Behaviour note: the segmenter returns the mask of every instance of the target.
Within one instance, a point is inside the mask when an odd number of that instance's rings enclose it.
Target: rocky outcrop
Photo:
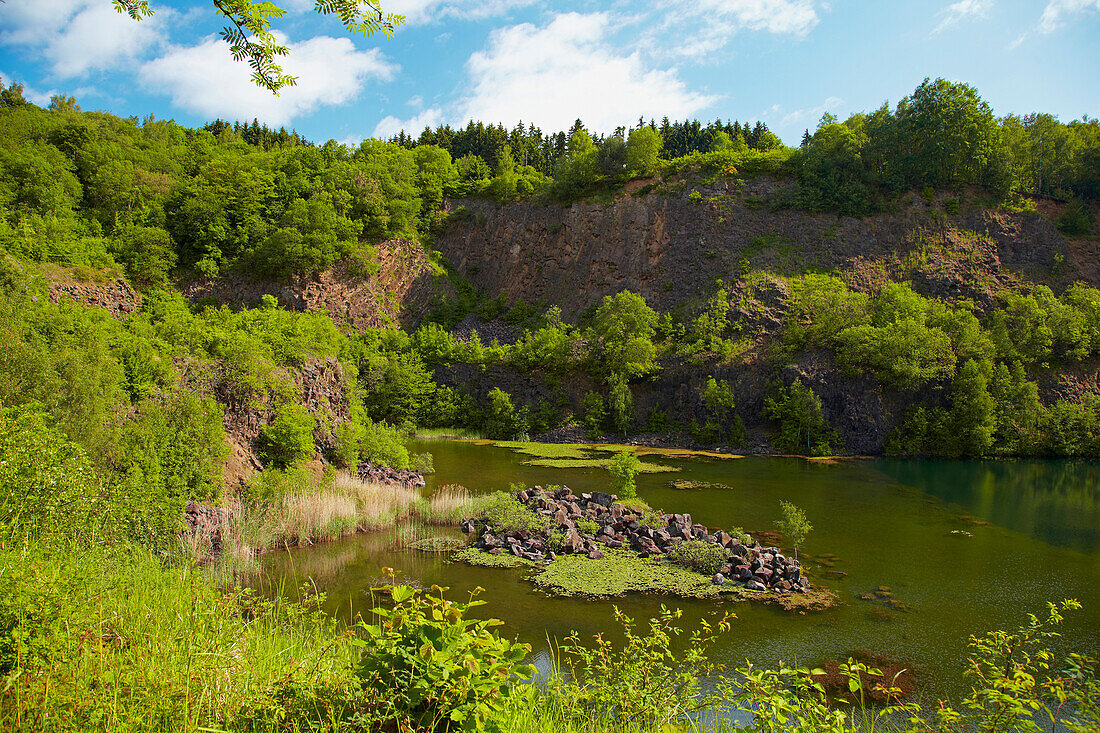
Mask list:
[[[48,278],[48,291],[51,302],[57,303],[64,299],[70,299],[88,306],[103,308],[116,318],[124,318],[140,308],[142,301],[141,295],[122,277],[106,272],[90,272],[85,268],[63,268],[49,264],[41,266]]]
[[[664,311],[712,292],[721,278],[734,300],[758,297],[759,273],[797,274],[811,268],[840,272],[857,288],[873,288],[884,276],[911,281],[923,293],[945,298],[966,297],[987,305],[998,287],[1016,280],[1019,270],[1048,270],[1059,261],[1066,270],[1064,280],[1097,283],[1098,269],[1088,257],[1065,257],[1068,243],[1046,216],[994,211],[964,204],[956,215],[950,193],[929,201],[917,195],[907,196],[897,211],[861,219],[772,207],[791,184],[786,181],[763,177],[694,186],[702,197],[692,200],[685,191],[623,194],[609,203],[582,201],[568,206],[532,201],[502,205],[482,199],[447,202],[452,211],[464,206],[468,213],[437,238],[436,246],[464,277],[488,294],[505,293],[514,301],[557,303],[569,317],[624,289],[641,293],[654,308]]]
[[[425,479],[420,472],[404,469],[396,469],[364,462],[359,464],[358,471],[360,478],[371,482],[388,486],[399,486],[407,488],[420,488],[425,486]]]
[[[257,279],[245,274],[230,272],[215,278],[196,280],[182,286],[182,291],[192,301],[208,300],[236,307],[256,307],[264,295],[274,295],[286,309],[301,311],[326,311],[336,323],[357,329],[390,327],[396,325],[410,326],[418,323],[433,297],[452,291],[447,278],[433,275],[434,270],[423,247],[417,242],[409,240],[388,240],[376,244],[379,265],[377,273],[361,274],[350,271],[346,261],[337,262],[332,268],[311,276],[295,276],[287,280]]]
[[[642,557],[661,555],[684,541],[700,541],[721,549],[726,561],[712,580],[718,584],[729,583],[760,591],[768,590],[784,593],[806,591],[809,586],[797,562],[785,557],[777,547],[761,547],[758,542],[747,544],[721,530],[713,530],[692,521],[690,514],[643,514],[619,502],[617,496],[601,492],[583,493],[577,497],[567,486],[553,492],[536,487],[515,493],[515,498],[533,511],[546,518],[547,528],[538,533],[518,530],[506,532],[482,519],[469,519],[463,523],[463,532],[478,534],[475,546],[493,554],[507,553],[530,561],[551,562],[560,554],[582,554],[592,559],[603,558],[602,548],[629,548]]]

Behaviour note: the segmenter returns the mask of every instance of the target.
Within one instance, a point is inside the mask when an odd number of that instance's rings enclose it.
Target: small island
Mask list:
[[[603,598],[633,592],[657,592],[697,598],[728,597],[737,600],[754,598],[792,609],[818,609],[833,606],[836,596],[826,589],[812,587],[797,560],[788,557],[776,546],[765,547],[739,529],[721,530],[694,523],[690,514],[664,514],[636,498],[620,501],[617,495],[598,491],[576,495],[566,486],[545,489],[539,486],[505,495],[492,507],[462,521],[463,532],[477,537],[469,548],[456,554],[456,559],[473,564],[498,567],[526,566],[542,570],[531,579],[541,588],[552,594]]]

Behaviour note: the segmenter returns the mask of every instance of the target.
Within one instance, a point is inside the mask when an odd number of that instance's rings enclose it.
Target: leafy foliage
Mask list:
[[[700,573],[709,577],[716,573],[727,561],[727,555],[721,547],[701,540],[688,540],[679,543],[668,550],[667,557],[670,562]]]
[[[444,599],[442,588],[434,588],[438,595],[401,585],[392,585],[387,589],[393,601],[392,608],[375,607],[376,624],[360,623],[363,639],[357,643],[363,649],[356,671],[376,707],[372,712],[374,719],[405,729],[500,730],[500,717],[517,683],[531,678],[536,669],[522,662],[531,647],[502,639],[490,629],[502,622],[465,618],[468,610],[484,602],[458,603]]]

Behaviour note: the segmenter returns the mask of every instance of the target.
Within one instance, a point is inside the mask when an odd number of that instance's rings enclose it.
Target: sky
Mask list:
[[[928,76],[973,84],[999,115],[1049,112],[1063,121],[1100,114],[1100,0],[621,0],[617,2],[501,0],[383,0],[383,10],[405,14],[407,23],[391,38],[350,36],[337,20],[316,14],[312,0],[274,0],[288,11],[274,26],[291,50],[283,65],[299,82],[276,96],[251,84],[247,66],[234,62],[218,34],[222,24],[209,0],[150,0],[156,14],[138,23],[114,11],[110,0],[6,0],[0,7],[0,79],[22,83],[28,100],[45,105],[53,94],[73,95],[84,110],[105,110],[124,117],[171,119],[192,127],[217,119],[252,120],[299,130],[307,139],[355,144],[368,136],[386,138],[403,128],[417,135],[427,125],[464,125],[469,118],[508,126],[533,123],[547,133],[566,129],[579,117],[591,131],[606,133],[644,119],[761,120],[791,145],[827,111],[840,117],[897,102]]]

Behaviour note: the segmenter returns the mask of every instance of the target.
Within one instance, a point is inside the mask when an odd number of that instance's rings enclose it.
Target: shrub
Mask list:
[[[582,518],[577,521],[577,528],[582,535],[594,536],[599,531],[600,527],[598,523],[595,520]]]
[[[415,471],[425,474],[430,474],[435,472],[433,455],[429,452],[410,455],[410,468]]]
[[[779,422],[781,431],[775,441],[777,448],[794,452],[803,452],[810,455],[826,455],[831,451],[832,443],[837,440],[836,432],[828,425],[822,414],[821,399],[797,377],[789,388],[778,386],[765,400],[764,415]]]
[[[398,730],[426,730],[499,731],[503,711],[518,682],[532,678],[536,669],[522,663],[531,646],[503,639],[490,629],[502,622],[464,618],[470,608],[481,602],[463,604],[445,600],[441,588],[438,596],[403,585],[395,585],[387,589],[393,600],[393,608],[375,608],[376,624],[359,623],[363,632],[362,653],[356,671],[373,705],[370,714],[382,723],[382,730],[394,724]]]
[[[716,573],[727,561],[727,553],[720,547],[701,540],[689,540],[677,544],[670,548],[666,556],[670,562],[685,568],[710,576]]]
[[[513,534],[519,530],[531,534],[540,532],[550,526],[550,519],[531,510],[511,495],[500,492],[496,492],[484,499],[484,504],[479,514],[494,531],[503,534]]]
[[[410,465],[409,453],[397,429],[381,421],[376,421],[364,420],[359,446],[359,453],[361,460],[374,464],[386,466],[397,469],[407,469]]]
[[[313,433],[316,428],[316,421],[303,406],[295,403],[288,403],[277,409],[274,419],[261,430],[260,456],[265,462],[281,468],[313,455],[314,449]]]
[[[590,436],[596,436],[601,433],[602,427],[606,414],[603,397],[598,392],[592,391],[587,391],[582,400],[582,407],[584,411],[584,417],[583,422]]]
[[[629,450],[625,450],[618,453],[613,457],[608,469],[611,474],[611,491],[622,498],[633,498],[637,496],[635,477],[641,465],[640,460],[634,452]]]

